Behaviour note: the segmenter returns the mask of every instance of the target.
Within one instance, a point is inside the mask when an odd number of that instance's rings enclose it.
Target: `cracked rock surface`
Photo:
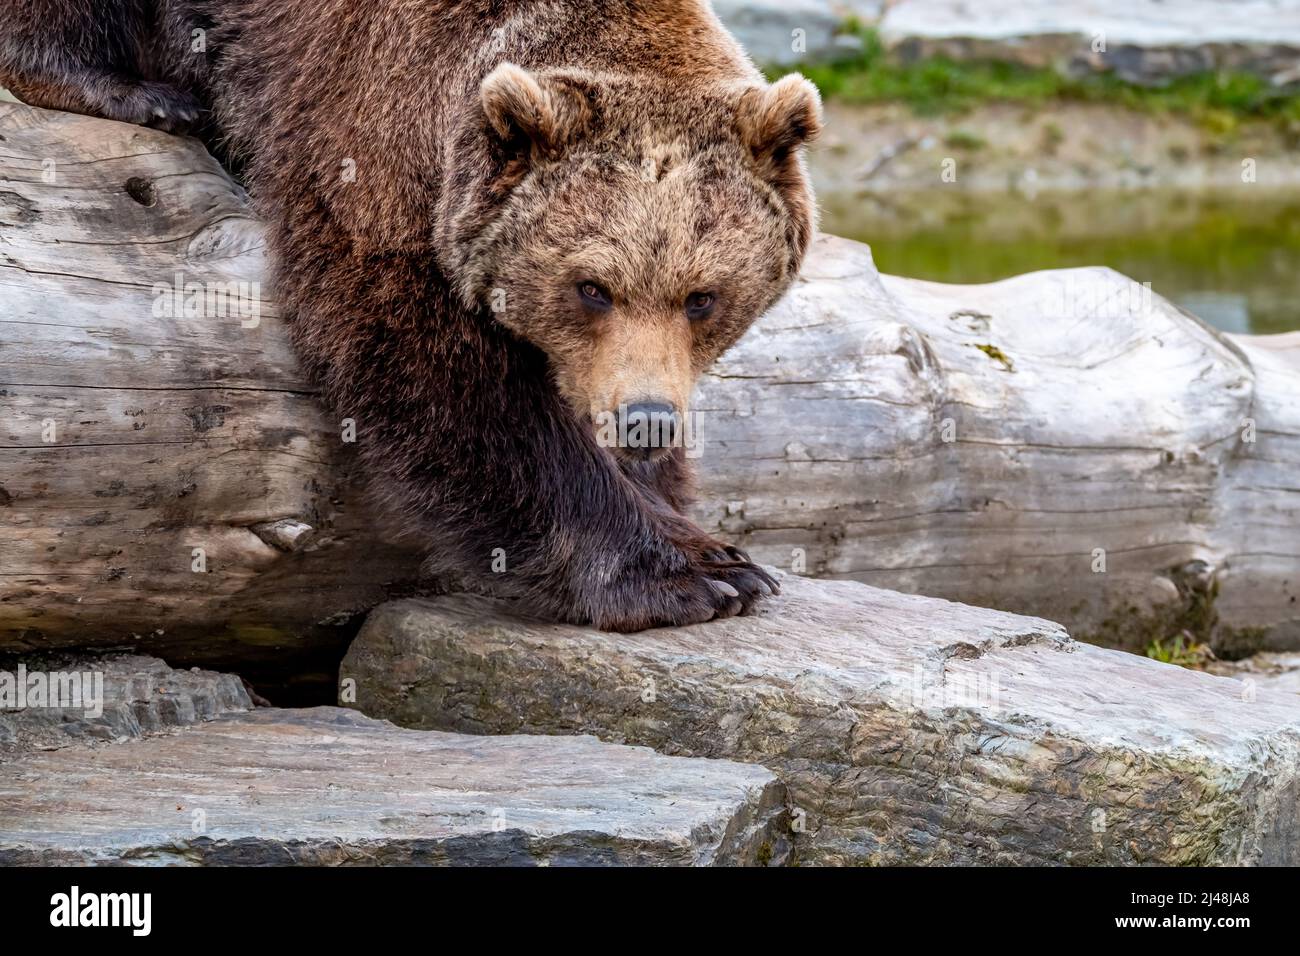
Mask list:
[[[755,616],[625,635],[519,619],[489,599],[464,595],[389,603],[374,611],[343,662],[341,677],[357,679],[357,708],[406,726],[488,733],[594,734],[606,741],[647,745],[668,754],[730,758],[771,767],[789,787],[797,861],[836,864],[1279,864],[1300,862],[1300,710],[1290,695],[1074,641],[1053,622],[860,585],[783,575],[783,596],[766,601]]]
[[[0,711],[0,763],[26,751],[52,749],[76,742],[94,743],[126,739],[188,725],[222,715],[249,710],[254,706],[238,676],[200,669],[176,670],[157,658],[130,654],[99,657],[76,657],[28,658],[22,662],[22,675],[30,682],[32,673],[42,674],[49,685],[70,687],[69,680],[75,676],[81,695],[76,706],[66,706],[73,698],[63,696],[64,706],[41,705]],[[16,664],[0,667],[15,682],[21,675]]]
[[[172,733],[96,748],[73,747],[22,756],[8,765],[0,782],[0,865],[113,863],[126,864],[670,865],[781,864],[789,852],[783,790],[770,771],[747,764],[665,757],[648,749],[607,745],[591,737],[485,737],[405,730],[337,707],[299,710],[266,708],[216,719]]]

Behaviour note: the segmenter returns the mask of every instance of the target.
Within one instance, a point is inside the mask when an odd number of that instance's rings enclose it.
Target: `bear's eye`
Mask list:
[[[685,307],[688,318],[695,320],[701,320],[707,318],[713,310],[716,303],[716,297],[713,293],[705,292],[694,292],[687,298]]]
[[[584,281],[577,284],[578,294],[584,305],[595,310],[608,310],[612,305],[612,300],[608,292],[599,285],[591,281]]]

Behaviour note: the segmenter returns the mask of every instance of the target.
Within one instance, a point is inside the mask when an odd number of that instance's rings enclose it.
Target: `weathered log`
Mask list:
[[[1228,337],[1106,269],[1042,273],[970,288],[878,276],[866,246],[822,236],[796,288],[701,382],[692,436],[700,442],[700,520],[771,565],[1054,618],[1085,638],[1135,647],[1183,630],[1232,651],[1300,646],[1300,336]],[[125,643],[183,662],[326,679],[365,609],[413,586],[415,554],[384,539],[353,478],[344,422],[329,421],[300,377],[271,299],[260,286],[263,276],[261,234],[242,193],[194,141],[109,122],[0,103],[0,589],[0,652]],[[192,316],[190,286],[205,293]]]
[[[715,413],[707,422],[700,517],[738,537],[761,560],[809,572],[1045,617],[1065,624],[1077,638],[1133,649],[1184,632],[1228,655],[1300,645],[1300,333],[1260,337],[1224,335],[1125,276],[1100,268],[1040,272],[982,286],[953,286],[878,275],[864,246],[823,237],[796,290],[706,376],[697,404]]]
[[[171,661],[204,662],[257,674],[265,667],[307,681],[324,679],[367,609],[388,593],[403,593],[419,562],[372,533],[376,520],[354,488],[340,423],[327,421],[302,378],[263,282],[262,233],[241,191],[196,142],[122,124],[0,103],[0,330],[0,651],[124,644],[166,652]],[[186,313],[195,287],[205,292],[198,314]]]

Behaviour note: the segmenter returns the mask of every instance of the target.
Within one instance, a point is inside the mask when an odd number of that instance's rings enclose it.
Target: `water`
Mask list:
[[[1207,194],[1144,192],[1057,195],[981,194],[936,191],[912,198],[898,195],[846,194],[819,195],[825,231],[868,242],[881,272],[953,283],[981,283],[1035,270],[1090,265],[1107,265],[1142,283],[1226,332],[1264,334],[1300,329],[1300,194],[1268,194],[1255,183],[1231,193]]]

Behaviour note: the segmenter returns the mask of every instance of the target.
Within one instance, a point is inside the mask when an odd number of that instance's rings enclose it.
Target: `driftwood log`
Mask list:
[[[847,579],[1051,618],[1085,639],[1133,648],[1185,631],[1231,654],[1300,644],[1300,334],[1257,338],[1222,335],[1145,288],[1103,268],[1040,273],[983,286],[946,286],[878,275],[866,246],[822,236],[796,288],[700,384],[692,430],[702,482],[698,518],[766,562],[798,573]],[[0,103],[0,652],[127,644],[177,661],[326,679],[365,611],[386,597],[415,589],[416,555],[383,539],[352,473],[345,423],[326,418],[298,371],[264,280],[261,232],[241,191],[196,142],[120,124]]]
[[[1142,285],[1104,268],[1045,271],[980,286],[949,285],[878,275],[865,246],[824,236],[797,289],[717,365],[701,389],[701,405],[717,412],[708,438],[700,517],[741,537],[756,557],[811,573],[1040,616],[1064,623],[1077,638],[1133,650],[1183,633],[1227,656],[1300,644],[1300,333],[1255,337],[1222,334]]]
[[[354,489],[340,423],[327,420],[301,377],[266,289],[226,285],[263,281],[262,231],[241,191],[197,142],[118,123],[0,103],[0,547],[0,650],[30,651],[68,646],[123,645],[165,651],[171,661],[208,662],[256,674],[269,668],[315,684],[346,646],[367,609],[390,593],[406,593],[419,560],[371,534],[376,522]],[[202,309],[186,309],[184,295],[196,285],[204,291]]]

